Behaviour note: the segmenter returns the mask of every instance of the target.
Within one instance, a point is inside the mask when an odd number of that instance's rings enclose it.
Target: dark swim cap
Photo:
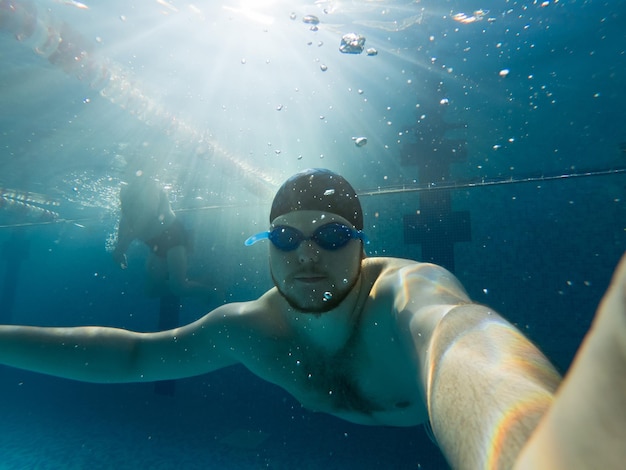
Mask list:
[[[325,169],[314,168],[302,171],[289,178],[278,190],[272,204],[270,215],[270,223],[279,216],[293,211],[304,210],[316,210],[328,212],[338,215],[346,219],[358,230],[363,230],[363,218],[361,205],[355,190],[342,176]]]

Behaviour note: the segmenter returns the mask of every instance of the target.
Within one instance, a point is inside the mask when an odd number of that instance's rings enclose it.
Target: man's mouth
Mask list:
[[[324,275],[315,273],[309,273],[305,274],[300,274],[295,276],[295,280],[299,282],[307,284],[311,284],[319,282],[325,280],[326,278]]]

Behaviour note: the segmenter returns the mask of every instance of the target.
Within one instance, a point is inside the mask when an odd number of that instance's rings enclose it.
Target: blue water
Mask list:
[[[626,243],[626,93],[626,1],[485,1],[469,8],[466,1],[375,2],[247,1],[192,3],[181,1],[138,2],[4,1],[0,2],[0,286],[12,287],[13,299],[0,306],[3,322],[38,325],[108,325],[150,332],[157,328],[158,302],[143,295],[144,247],[135,244],[129,252],[129,270],[118,270],[108,254],[118,215],[117,192],[124,173],[141,169],[170,185],[173,205],[196,239],[189,275],[216,286],[211,298],[183,299],[181,322],[190,322],[221,303],[255,298],[271,286],[263,246],[243,247],[243,240],[266,226],[272,193],[283,179],[299,169],[323,166],[344,174],[362,194],[370,254],[424,259],[421,245],[405,243],[403,218],[421,209],[429,183],[449,186],[453,211],[468,211],[472,240],[454,242],[454,270],[474,300],[491,305],[525,331],[565,373]],[[0,375],[0,468],[233,468],[254,469],[447,468],[443,458],[421,428],[363,427],[306,411],[286,393],[237,367],[177,382],[174,396],[157,395],[152,384],[100,385],[78,383],[2,367]],[[467,154],[449,165],[445,179],[423,181],[419,171],[426,158],[435,166],[438,139],[463,141]],[[342,34],[361,33],[377,55],[339,53]],[[407,148],[422,139],[433,144],[411,164],[402,159]],[[306,13],[320,17],[317,32],[301,20]],[[39,33],[26,34],[34,16],[39,20]],[[58,31],[66,38],[62,47],[53,41]],[[354,137],[367,137],[367,145],[356,146]]]

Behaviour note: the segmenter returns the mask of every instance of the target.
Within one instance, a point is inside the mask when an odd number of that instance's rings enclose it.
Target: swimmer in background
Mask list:
[[[151,297],[162,296],[169,293],[182,297],[207,294],[210,290],[207,286],[187,278],[188,254],[191,248],[191,242],[189,234],[172,209],[166,193],[154,180],[142,175],[134,177],[129,183],[123,183],[120,193],[121,210],[116,247],[112,253],[114,259],[123,270],[127,268],[126,252],[133,241],[138,240],[148,246],[150,253],[146,262],[146,294]]]

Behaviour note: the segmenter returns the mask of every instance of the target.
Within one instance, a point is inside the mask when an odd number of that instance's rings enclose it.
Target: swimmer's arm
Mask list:
[[[564,381],[557,394],[555,402],[540,424],[522,452],[515,466],[516,470],[544,470],[580,468],[615,469],[623,468],[626,461],[626,365],[626,256],[624,256],[600,305],[591,327]]]
[[[420,378],[432,428],[442,451],[454,469],[510,468],[521,449],[542,416],[552,403],[554,392],[560,380],[559,375],[544,356],[520,332],[494,312],[482,306],[471,303],[454,277],[441,268],[426,268],[428,275],[408,277],[402,285],[412,298],[399,314],[400,324],[404,317],[409,345],[422,369]]]
[[[127,217],[121,216],[119,223],[117,235],[117,242],[113,252],[113,257],[116,262],[125,267],[126,263],[125,254],[128,249],[134,238],[131,228],[126,219]]]
[[[510,468],[542,417],[552,404],[555,391],[560,381],[560,376],[543,354],[516,329],[494,312],[480,305],[469,304],[452,307],[439,322],[431,334],[429,351],[424,357],[426,366],[423,383],[428,399],[431,424],[440,446],[454,469],[467,469]]]
[[[81,381],[105,383],[139,382],[181,378],[207,373],[237,363],[237,359],[232,353],[232,346],[237,346],[237,335],[231,319],[236,318],[238,304],[230,304],[219,308],[193,323],[177,329],[153,333],[143,333],[107,327],[82,327],[60,328],[0,325],[0,363],[9,366]]]

